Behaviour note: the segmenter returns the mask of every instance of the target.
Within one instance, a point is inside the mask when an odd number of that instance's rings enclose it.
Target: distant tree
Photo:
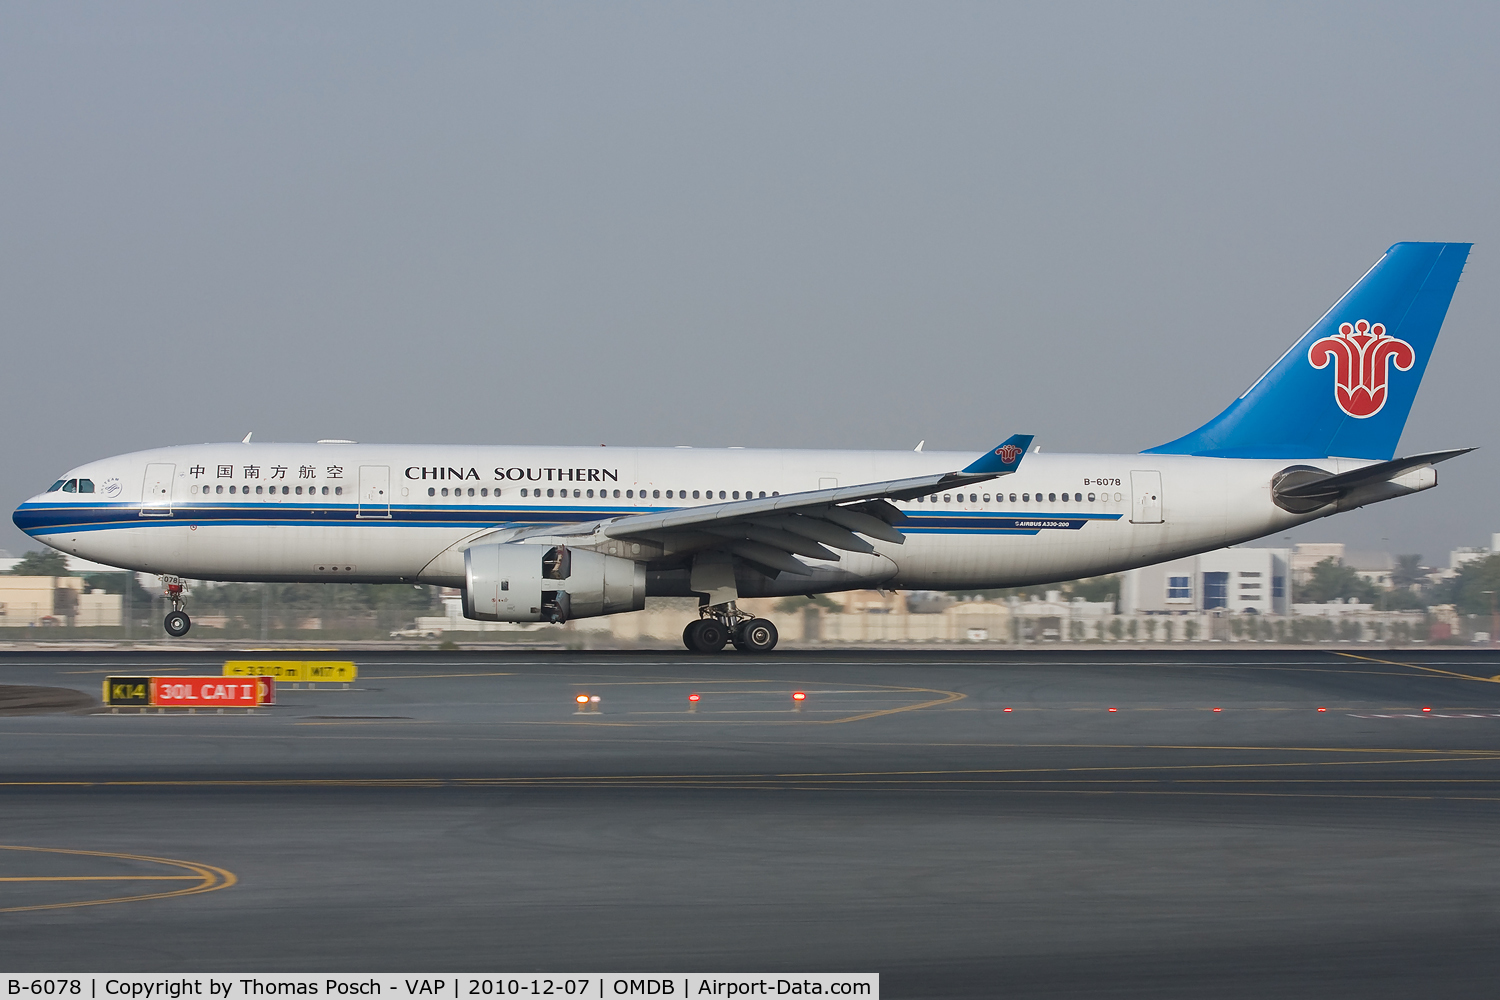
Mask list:
[[[9,573],[19,576],[63,576],[68,575],[65,555],[59,551],[28,551]]]
[[[1492,609],[1492,598],[1500,598],[1500,554],[1483,559],[1465,563],[1459,570],[1456,576],[1446,584],[1441,595],[1443,603],[1453,603],[1462,614],[1489,614]]]
[[[1064,592],[1071,598],[1080,598],[1086,601],[1096,603],[1117,601],[1121,587],[1121,576],[1115,575],[1076,580],[1063,585]]]
[[[1354,568],[1343,564],[1341,560],[1330,557],[1316,564],[1312,569],[1309,579],[1298,588],[1296,596],[1301,603],[1321,603],[1352,598],[1362,603],[1374,603],[1374,586],[1359,576]]]
[[[101,590],[110,594],[124,594],[129,586],[133,608],[149,608],[154,596],[140,586],[134,573],[127,572],[91,573],[85,577],[85,588],[89,590]]]
[[[1413,585],[1425,582],[1426,576],[1421,570],[1421,554],[1407,554],[1398,556],[1391,578],[1393,587],[1400,588],[1408,588]]]

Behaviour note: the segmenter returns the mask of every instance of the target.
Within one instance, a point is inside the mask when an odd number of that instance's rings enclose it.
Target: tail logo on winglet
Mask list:
[[[1021,453],[1021,449],[1017,445],[1011,444],[1005,444],[995,450],[995,454],[1001,458],[1003,463],[1007,465],[1014,463]]]
[[[1386,402],[1390,362],[1400,371],[1409,371],[1415,363],[1415,353],[1411,344],[1386,334],[1384,325],[1361,319],[1352,325],[1346,322],[1340,325],[1338,334],[1320,339],[1311,345],[1308,356],[1310,364],[1317,369],[1326,368],[1331,360],[1335,363],[1335,399],[1341,410],[1349,416],[1361,419],[1371,417],[1380,412]]]

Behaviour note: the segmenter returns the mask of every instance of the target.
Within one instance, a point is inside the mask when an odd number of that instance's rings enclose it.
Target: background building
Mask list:
[[[1225,548],[1123,573],[1120,610],[1122,614],[1184,614],[1220,610],[1229,613],[1284,615],[1288,613],[1286,580],[1294,554],[1288,549]],[[1312,564],[1329,556],[1321,555]]]

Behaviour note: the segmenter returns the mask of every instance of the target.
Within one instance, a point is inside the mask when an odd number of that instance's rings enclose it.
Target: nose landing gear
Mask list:
[[[162,577],[165,588],[165,596],[172,605],[173,609],[164,619],[165,632],[174,637],[186,636],[191,627],[191,619],[183,609],[184,601],[184,584],[180,578],[172,577]]]

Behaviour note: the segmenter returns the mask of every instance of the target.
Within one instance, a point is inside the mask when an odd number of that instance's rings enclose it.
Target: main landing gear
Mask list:
[[[163,577],[166,598],[171,604],[173,609],[164,619],[165,632],[174,637],[186,636],[191,627],[191,619],[183,609],[184,601],[184,585],[181,579],[173,577]]]
[[[775,625],[767,619],[754,617],[737,609],[734,601],[724,604],[700,608],[700,618],[690,623],[683,631],[684,645],[691,651],[702,653],[716,653],[732,642],[738,651],[750,653],[768,653],[776,646],[779,636]]]

